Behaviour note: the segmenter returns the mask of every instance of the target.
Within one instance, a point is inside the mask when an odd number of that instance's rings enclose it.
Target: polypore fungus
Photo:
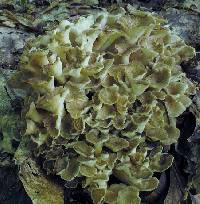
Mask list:
[[[176,127],[176,117],[183,113],[191,103],[190,96],[195,93],[195,87],[181,70],[180,63],[194,56],[195,52],[193,48],[187,45],[176,35],[163,25],[165,21],[153,13],[134,10],[128,13],[123,10],[116,14],[105,12],[77,18],[73,23],[65,20],[55,29],[42,36],[38,37],[27,45],[22,57],[19,71],[13,79],[19,85],[26,90],[28,95],[24,109],[27,125],[26,134],[21,138],[27,140],[35,158],[42,157],[43,164],[42,168],[49,174],[58,175],[64,180],[71,181],[80,176],[83,188],[88,189],[95,204],[105,203],[112,204],[135,204],[140,203],[139,191],[150,191],[156,188],[159,182],[153,172],[162,172],[170,166],[173,160],[172,156],[163,151],[163,146],[175,143],[179,136],[179,131]],[[107,184],[111,175],[117,177],[122,183]]]

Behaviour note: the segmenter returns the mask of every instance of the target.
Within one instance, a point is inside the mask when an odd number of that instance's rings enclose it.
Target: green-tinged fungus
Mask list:
[[[17,155],[22,155],[20,148],[26,149],[31,148],[31,155],[33,159],[39,158],[42,163],[41,167],[49,174],[60,176],[63,180],[73,182],[77,177],[81,178],[79,182],[90,194],[94,204],[140,204],[139,192],[144,191],[151,191],[156,188],[159,182],[157,178],[153,177],[154,172],[161,172],[167,169],[172,163],[174,157],[163,151],[162,147],[177,142],[179,135],[175,122],[177,117],[184,112],[191,103],[191,95],[195,93],[195,86],[180,70],[180,63],[191,58],[196,54],[194,50],[162,24],[166,22],[155,14],[134,9],[129,6],[128,12],[122,9],[116,14],[105,11],[79,18],[70,22],[66,20],[60,23],[58,27],[31,41],[22,56],[19,70],[11,81],[27,92],[27,98],[22,112],[27,124],[26,130],[22,136]],[[58,204],[62,203],[62,192],[54,187],[46,192],[45,187],[41,182],[45,181],[48,188],[50,183],[40,176],[34,176],[24,163],[21,167],[21,178],[27,192],[35,203],[51,203]],[[0,143],[0,147],[9,152],[14,152],[9,139],[3,139]],[[117,177],[120,182],[117,184],[108,182],[111,175]],[[158,145],[150,148],[149,144],[154,143]],[[7,129],[3,128],[3,134],[7,135]],[[20,156],[16,156],[16,160],[20,160]],[[35,193],[38,188],[39,196]]]

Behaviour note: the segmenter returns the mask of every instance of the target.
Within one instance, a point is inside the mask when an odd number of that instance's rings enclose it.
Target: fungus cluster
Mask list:
[[[153,13],[134,10],[128,13],[123,10],[116,14],[103,12],[78,18],[72,22],[65,20],[55,29],[29,43],[23,53],[19,70],[13,79],[19,85],[27,92],[27,98],[23,112],[26,119],[27,127],[22,139],[27,141],[27,148],[31,149],[33,158],[42,160],[42,168],[49,174],[58,175],[70,185],[79,182],[90,194],[94,204],[106,203],[111,204],[135,204],[140,203],[139,191],[150,191],[156,188],[159,182],[153,173],[165,171],[172,163],[173,157],[162,149],[176,142],[179,136],[179,131],[176,127],[176,117],[183,113],[191,103],[190,96],[195,93],[195,86],[185,75],[181,70],[180,63],[194,56],[195,52],[193,48],[186,45],[184,41],[170,31],[167,27],[163,26],[164,20]],[[109,181],[111,174],[121,182],[113,183]]]

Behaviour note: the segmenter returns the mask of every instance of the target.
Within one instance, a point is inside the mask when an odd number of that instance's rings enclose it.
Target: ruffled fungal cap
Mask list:
[[[173,157],[163,152],[162,145],[169,145],[176,142],[179,136],[179,131],[175,125],[175,118],[182,114],[191,103],[190,95],[195,89],[193,85],[180,70],[179,65],[182,61],[193,57],[195,53],[194,49],[188,46],[178,37],[161,24],[165,21],[152,13],[132,9],[130,13],[123,10],[117,14],[112,14],[105,12],[85,17],[80,17],[73,22],[64,21],[54,30],[49,32],[45,35],[37,38],[29,44],[22,57],[20,70],[15,79],[25,88],[30,95],[26,105],[27,130],[24,136],[30,139],[30,144],[34,144],[33,151],[35,157],[43,157],[44,161],[43,167],[48,173],[60,175],[63,180],[70,181],[77,177],[83,177],[82,186],[88,189],[95,204],[103,203],[122,204],[140,203],[139,191],[151,191],[157,187],[158,181],[152,173],[164,171],[171,165]],[[123,183],[108,185],[108,181],[111,174],[117,176]],[[156,142],[154,146],[149,144]]]

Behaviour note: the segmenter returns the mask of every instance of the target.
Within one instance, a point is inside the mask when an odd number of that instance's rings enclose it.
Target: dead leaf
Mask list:
[[[184,190],[182,184],[180,184],[179,178],[176,176],[180,176],[179,175],[176,171],[177,171],[174,166],[175,165],[173,165],[170,172],[170,185],[167,196],[165,199],[164,204],[179,204],[183,199],[183,192]]]

